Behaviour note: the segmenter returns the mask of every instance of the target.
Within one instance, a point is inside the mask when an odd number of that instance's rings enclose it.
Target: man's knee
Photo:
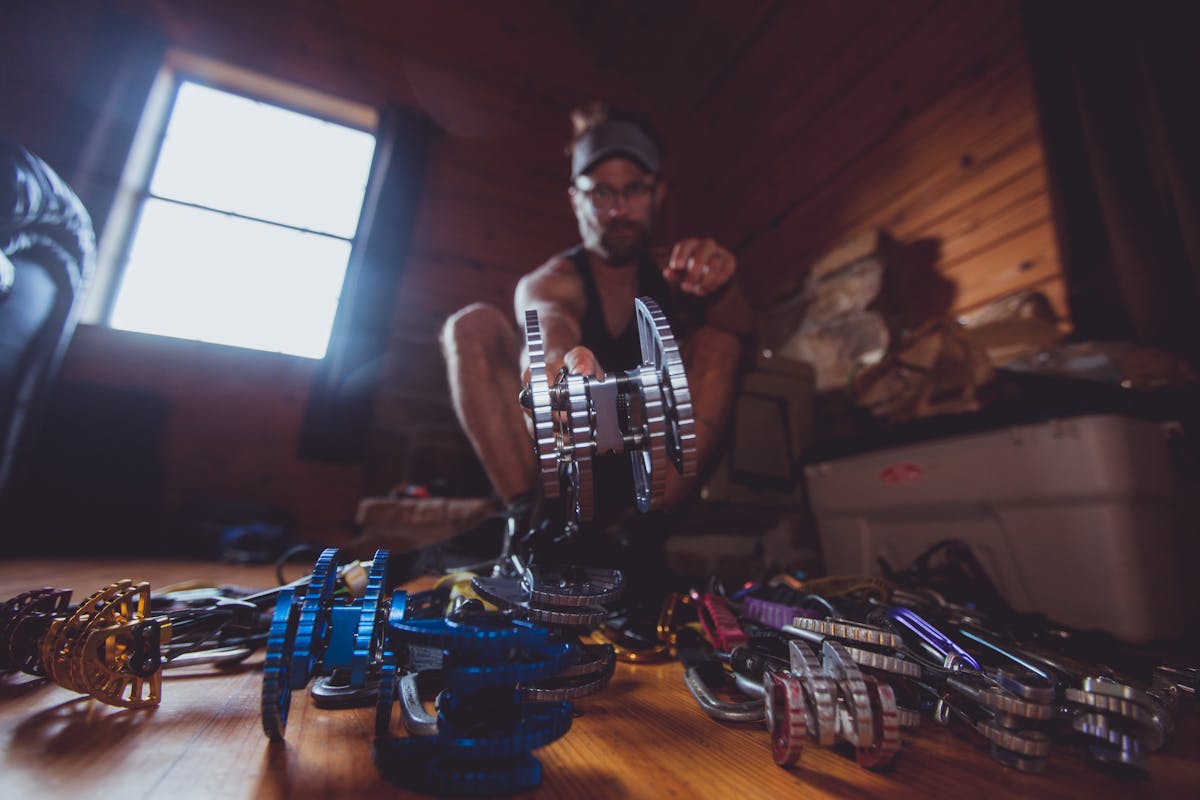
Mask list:
[[[452,314],[444,324],[439,338],[443,352],[447,358],[471,351],[493,351],[504,346],[515,335],[507,317],[497,307],[484,303],[474,303]]]

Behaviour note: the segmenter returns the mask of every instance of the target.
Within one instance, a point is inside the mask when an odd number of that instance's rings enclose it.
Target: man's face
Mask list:
[[[655,182],[654,177],[634,162],[621,157],[612,157],[601,162],[579,178],[569,192],[584,246],[610,264],[619,266],[635,264],[648,251],[650,230],[664,190],[662,185]]]

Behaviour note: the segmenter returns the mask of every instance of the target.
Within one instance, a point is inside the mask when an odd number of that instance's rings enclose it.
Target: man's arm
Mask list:
[[[741,287],[739,278],[735,274],[715,296],[711,297],[705,318],[705,326],[715,328],[743,340],[747,339],[754,333],[754,312]]]
[[[682,355],[689,382],[695,428],[698,472],[703,472],[724,435],[732,409],[739,367],[746,341],[753,331],[753,313],[739,285],[736,256],[712,239],[684,239],[674,247],[664,268],[664,276],[685,305],[700,303],[703,307],[699,317],[704,323],[691,331],[682,346]],[[666,505],[674,505],[691,493],[695,480],[683,480],[674,470],[668,470]]]
[[[544,349],[548,376],[552,380],[566,360],[569,353],[580,345],[582,334],[581,324],[586,304],[582,282],[570,261],[555,257],[519,280],[514,293],[514,302],[519,330],[524,331],[526,310],[537,310]],[[528,368],[528,353],[523,354],[523,365]]]
[[[713,239],[693,238],[679,241],[659,265],[666,280],[682,306],[697,308],[703,324],[743,339],[753,333],[753,312],[741,289],[737,272],[737,259],[735,255]]]
[[[744,346],[741,339],[733,334],[710,325],[705,325],[691,333],[681,348],[691,396],[694,424],[697,471],[698,475],[705,471],[724,435],[732,409],[738,372]],[[685,499],[693,489],[695,479],[685,480],[672,467],[667,473],[665,504],[672,507]]]

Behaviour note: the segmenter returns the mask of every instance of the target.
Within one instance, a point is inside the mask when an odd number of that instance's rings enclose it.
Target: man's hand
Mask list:
[[[594,354],[590,349],[582,346],[577,346],[568,351],[563,358],[562,365],[567,368],[568,373],[598,378],[600,380],[605,380],[605,374]],[[546,363],[546,378],[549,383],[553,384],[557,378],[559,370],[555,363]],[[530,384],[531,372],[527,365],[522,372],[521,382],[524,387]]]
[[[570,373],[580,375],[597,378],[601,380],[605,380],[605,374],[594,354],[589,348],[582,346],[576,346],[567,352],[564,357],[564,363]]]
[[[735,274],[737,261],[734,255],[712,239],[684,239],[675,245],[663,274],[668,283],[686,293],[701,297],[711,294],[725,285]]]

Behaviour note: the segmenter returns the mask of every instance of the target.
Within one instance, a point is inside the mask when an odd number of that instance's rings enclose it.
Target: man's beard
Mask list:
[[[638,262],[647,254],[649,245],[649,231],[647,227],[634,222],[621,221],[610,224],[603,233],[600,240],[603,250],[602,257],[606,263],[616,266],[623,266]]]

